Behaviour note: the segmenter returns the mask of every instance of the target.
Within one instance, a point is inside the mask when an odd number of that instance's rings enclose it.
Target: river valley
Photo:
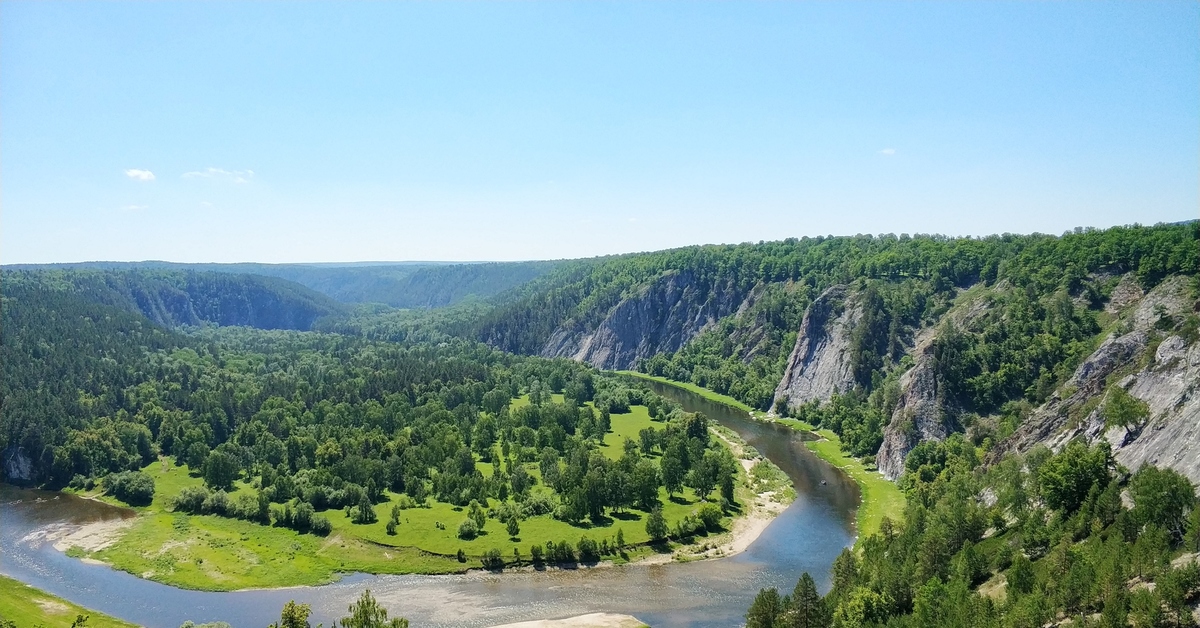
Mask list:
[[[369,588],[394,616],[406,616],[414,626],[483,626],[596,612],[631,614],[653,626],[737,626],[758,589],[773,586],[789,591],[804,570],[811,573],[822,590],[828,588],[829,566],[840,551],[854,542],[854,517],[859,490],[850,478],[815,456],[804,446],[801,434],[782,426],[757,422],[744,413],[671,386],[650,383],[655,392],[680,402],[688,411],[700,411],[734,431],[785,471],[796,487],[797,498],[744,552],[728,558],[682,563],[442,576],[378,576],[355,573],[326,586],[214,593],[178,589],[67,556],[53,548],[52,539],[84,523],[132,516],[131,512],[97,502],[59,494],[0,486],[0,572],[76,603],[146,626],[174,628],[185,621],[227,621],[236,627],[260,628],[277,619],[281,605],[292,599],[313,605],[313,624],[338,619],[364,588]]]

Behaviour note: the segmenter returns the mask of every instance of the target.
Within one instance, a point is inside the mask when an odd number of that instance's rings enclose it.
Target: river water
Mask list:
[[[0,486],[0,572],[86,607],[150,627],[175,628],[185,621],[227,621],[237,628],[261,628],[278,619],[279,610],[289,599],[313,605],[312,623],[330,625],[368,587],[393,616],[406,616],[414,626],[472,627],[598,612],[629,613],[656,627],[737,627],[758,589],[772,586],[789,591],[803,571],[811,573],[823,590],[828,587],[829,568],[839,551],[853,544],[858,488],[846,475],[815,457],[803,444],[801,435],[784,427],[756,422],[744,413],[674,387],[651,384],[657,392],[728,427],[781,467],[793,480],[799,496],[744,553],[728,558],[680,564],[632,565],[537,572],[435,576],[376,576],[356,573],[328,586],[218,593],[191,591],[163,585],[97,564],[89,564],[56,551],[46,537],[90,521],[132,516],[129,511],[65,495]]]

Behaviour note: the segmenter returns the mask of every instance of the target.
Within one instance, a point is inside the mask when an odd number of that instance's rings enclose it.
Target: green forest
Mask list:
[[[976,448],[956,435],[943,442],[923,445],[909,455],[901,482],[909,500],[902,522],[886,521],[880,532],[862,541],[858,552],[845,549],[832,566],[832,590],[819,596],[808,573],[803,575],[792,592],[761,591],[745,615],[747,628],[896,626],[1036,628],[1048,625],[1123,627],[1194,626],[1193,603],[1200,591],[1200,513],[1193,484],[1175,471],[1146,466],[1133,473],[1115,464],[1106,443],[1089,448],[1074,442],[1055,455],[1043,446],[1022,457],[1010,456],[992,467],[981,467]]]
[[[1121,467],[1104,444],[989,457],[1122,321],[1104,310],[1121,278],[1130,274],[1145,291],[1174,276],[1185,276],[1192,300],[1200,296],[1200,223],[977,238],[893,235],[795,239],[753,244],[693,247],[512,269],[512,288],[435,310],[342,304],[324,293],[278,278],[187,269],[4,269],[0,337],[0,447],[5,481],[96,495],[159,514],[137,534],[160,540],[198,524],[232,539],[261,533],[263,543],[305,543],[344,531],[364,542],[396,548],[417,537],[424,546],[394,568],[436,573],[474,566],[627,560],[631,554],[724,529],[740,511],[741,466],[701,414],[689,413],[632,381],[565,358],[539,357],[555,332],[595,329],[618,304],[672,273],[685,273],[699,295],[725,293],[744,303],[673,350],[648,355],[634,366],[643,373],[696,385],[837,435],[845,452],[870,464],[882,443],[918,333],[938,326],[931,348],[941,402],[953,407],[958,434],[913,448],[898,481],[908,506],[837,559],[826,595],[807,573],[790,593],[764,589],[746,614],[747,626],[1119,626],[1189,626],[1200,585],[1200,513],[1193,484],[1171,469]],[[791,407],[774,396],[808,305],[835,284],[852,286],[863,313],[849,340],[854,386],[828,401]],[[198,571],[148,562],[119,546],[100,556],[136,573],[179,569],[166,582],[203,588]],[[1196,311],[1158,318],[1155,330],[1196,342],[1200,319]],[[1105,419],[1121,426],[1146,409],[1122,390],[1109,393]],[[950,320],[969,298],[984,305],[973,316]],[[311,567],[323,577],[347,566],[329,561]]]

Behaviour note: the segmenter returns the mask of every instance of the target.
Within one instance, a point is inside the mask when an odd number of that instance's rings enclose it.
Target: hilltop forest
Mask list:
[[[139,471],[164,456],[203,479],[178,495],[173,507],[314,532],[328,531],[330,512],[365,521],[390,494],[465,508],[460,539],[490,500],[524,510],[482,516],[518,522],[541,514],[576,523],[603,521],[634,508],[655,522],[677,493],[722,506],[692,529],[711,527],[732,508],[736,462],[710,436],[703,415],[690,414],[610,371],[633,371],[708,388],[789,424],[831,432],[845,450],[902,487],[909,506],[835,562],[831,592],[819,596],[810,577],[788,595],[764,590],[746,618],[749,626],[1042,626],[1055,621],[1111,626],[1193,625],[1188,605],[1199,591],[1200,511],[1196,506],[1200,354],[1200,222],[980,238],[892,235],[792,239],[754,244],[692,247],[507,270],[504,290],[415,302],[394,295],[355,305],[281,278],[186,269],[5,269],[2,278],[0,442],[5,480],[55,487],[102,487],[128,503],[148,503],[156,489]],[[614,419],[637,407],[653,425],[622,444],[605,440]]]

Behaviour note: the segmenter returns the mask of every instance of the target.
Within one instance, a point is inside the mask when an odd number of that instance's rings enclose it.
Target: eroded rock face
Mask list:
[[[611,309],[603,321],[591,331],[572,323],[565,324],[554,332],[540,353],[544,357],[565,357],[585,362],[602,369],[632,369],[638,360],[660,353],[674,352],[710,325],[738,310],[748,295],[729,283],[706,289],[698,284],[691,272],[668,272],[633,296],[623,300]]]
[[[944,404],[939,391],[934,353],[934,335],[930,335],[919,343],[914,351],[915,363],[900,379],[901,394],[891,418],[884,430],[883,442],[876,456],[876,463],[879,470],[888,480],[894,480],[903,473],[905,457],[920,442],[928,440],[944,440],[955,428],[953,414]]]
[[[12,446],[3,452],[4,469],[4,480],[16,483],[24,483],[29,482],[33,479],[32,474],[32,462],[19,447]]]
[[[1148,355],[1156,323],[1162,316],[1175,316],[1186,312],[1189,304],[1185,277],[1175,277],[1155,288],[1140,301],[1130,318],[1133,330],[1123,335],[1112,335],[1078,367],[1070,380],[1008,439],[999,444],[988,458],[994,460],[1007,451],[1024,452],[1043,442],[1056,451],[1078,437],[1091,444],[1103,439],[1109,443],[1118,462],[1133,471],[1145,463],[1173,469],[1200,483],[1200,363],[1200,342],[1189,343],[1180,335],[1169,335],[1159,343],[1152,356]],[[1105,427],[1102,402],[1081,418],[1078,411],[1088,401],[1106,393],[1109,385],[1114,383],[1147,404],[1150,416],[1142,425]],[[1113,383],[1109,378],[1112,374],[1136,365],[1143,360],[1145,365]]]
[[[1024,421],[1010,437],[998,443],[989,456],[989,462],[998,461],[1005,452],[1025,452],[1044,442],[1052,446],[1064,444],[1080,432],[1071,429],[1069,435],[1060,433],[1071,421],[1071,411],[1081,407],[1094,397],[1104,393],[1108,376],[1137,358],[1149,343],[1149,335],[1145,331],[1137,330],[1121,336],[1111,335],[1087,358],[1078,367],[1066,384],[1056,392]]]
[[[837,285],[826,290],[810,305],[803,318],[796,342],[790,356],[782,379],[775,392],[775,400],[785,400],[788,406],[792,407],[812,401],[828,401],[834,393],[849,391],[854,385],[850,352],[850,335],[862,316],[862,307],[849,296],[847,286]]]

